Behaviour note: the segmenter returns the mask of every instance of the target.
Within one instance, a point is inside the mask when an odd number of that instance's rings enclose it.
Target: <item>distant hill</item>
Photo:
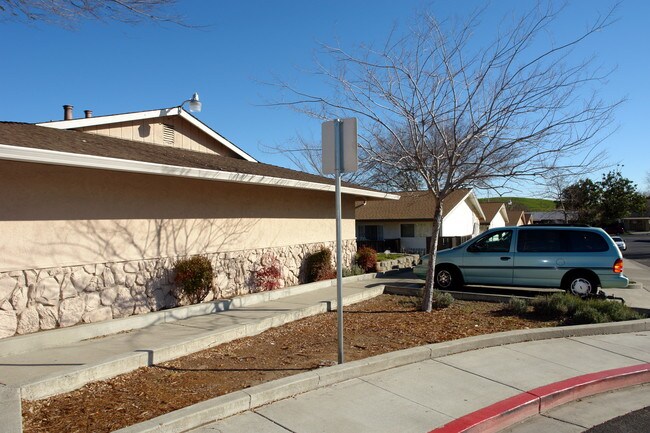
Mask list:
[[[551,211],[556,208],[554,201],[546,199],[529,198],[519,197],[496,197],[492,198],[482,198],[478,200],[482,203],[485,202],[500,202],[507,203],[511,200],[512,205],[507,206],[508,210],[521,210],[527,212],[540,212]]]

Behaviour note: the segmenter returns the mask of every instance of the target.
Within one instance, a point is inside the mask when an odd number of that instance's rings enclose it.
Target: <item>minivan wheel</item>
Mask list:
[[[442,290],[452,290],[457,288],[462,285],[460,276],[456,270],[449,267],[444,266],[436,268],[435,277],[435,288]]]
[[[566,283],[564,288],[567,292],[577,296],[584,297],[596,293],[597,289],[597,283],[594,278],[586,274],[578,273],[580,274],[574,274],[570,276],[566,279]]]

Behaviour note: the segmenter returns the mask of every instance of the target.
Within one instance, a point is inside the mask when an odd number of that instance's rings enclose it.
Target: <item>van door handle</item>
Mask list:
[[[500,258],[503,261],[507,261],[511,259],[511,257],[505,256],[504,256]]]

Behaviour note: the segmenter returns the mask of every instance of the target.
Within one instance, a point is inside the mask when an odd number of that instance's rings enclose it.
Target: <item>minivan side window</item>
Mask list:
[[[567,250],[566,246],[566,242],[563,242],[562,230],[532,230],[520,229],[518,234],[517,249],[518,252],[562,252]]]
[[[467,251],[472,252],[509,252],[512,236],[512,230],[505,230],[493,233],[480,239],[468,247]]]
[[[569,233],[569,252],[601,252],[608,251],[609,247],[604,238],[598,233],[590,231],[583,231],[571,230]]]

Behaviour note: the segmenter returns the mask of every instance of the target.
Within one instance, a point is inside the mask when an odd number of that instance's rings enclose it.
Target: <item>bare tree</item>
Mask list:
[[[322,166],[322,156],[320,136],[318,140],[312,137],[309,138],[299,135],[292,140],[286,143],[275,145],[260,145],[260,150],[271,154],[282,155],[289,160],[292,165],[299,170],[328,177],[333,177],[334,175],[323,173]],[[341,177],[343,181],[361,184],[365,184],[364,175],[369,171],[367,165],[370,161],[366,158],[362,157],[360,163],[361,169],[354,172],[342,173]]]
[[[185,25],[179,15],[164,12],[176,4],[176,0],[52,0],[48,1],[32,0],[0,0],[0,21],[35,22],[44,22],[67,28],[73,28],[78,21],[87,19],[105,21],[118,21],[128,23],[137,23],[143,21],[171,22],[176,24]]]
[[[435,278],[436,251],[443,213],[443,199],[459,188],[494,188],[526,179],[535,180],[551,170],[580,170],[600,157],[596,151],[603,129],[611,123],[613,108],[622,101],[607,103],[598,98],[597,90],[605,76],[589,59],[572,64],[570,55],[584,40],[611,24],[615,6],[573,39],[557,43],[544,38],[552,32],[552,25],[561,11],[549,4],[537,6],[514,22],[506,32],[497,31],[493,39],[478,49],[472,37],[483,11],[474,12],[460,27],[438,21],[429,12],[419,14],[408,31],[398,37],[395,30],[379,50],[367,45],[351,53],[339,46],[324,46],[332,65],[318,63],[318,72],[335,90],[332,95],[318,95],[299,89],[287,82],[276,83],[284,96],[273,105],[285,105],[319,119],[354,116],[359,118],[360,142],[367,159],[398,172],[417,173],[421,185],[431,193],[436,204],[433,219],[428,272],[422,309],[430,312]]]
[[[363,149],[369,148],[368,143],[360,145],[359,168],[356,172],[342,173],[342,180],[348,182],[389,191],[414,191],[422,189],[423,185],[417,171],[410,169],[397,169],[393,164],[386,164],[375,158],[368,157]],[[295,139],[284,144],[276,145],[260,145],[261,150],[271,154],[281,154],[286,158],[299,170],[329,177],[335,176],[322,172],[322,153],[320,139],[311,138],[307,139],[299,134]]]
[[[593,161],[589,164],[578,168],[564,169],[562,166],[556,169],[552,169],[543,175],[544,184],[541,190],[544,195],[552,199],[555,203],[556,209],[562,212],[565,223],[569,223],[571,218],[575,219],[577,210],[575,206],[576,199],[575,194],[577,193],[573,187],[578,184],[578,182],[594,172],[599,171],[611,166],[605,159],[599,158],[599,160]],[[584,219],[579,221],[586,222]]]

